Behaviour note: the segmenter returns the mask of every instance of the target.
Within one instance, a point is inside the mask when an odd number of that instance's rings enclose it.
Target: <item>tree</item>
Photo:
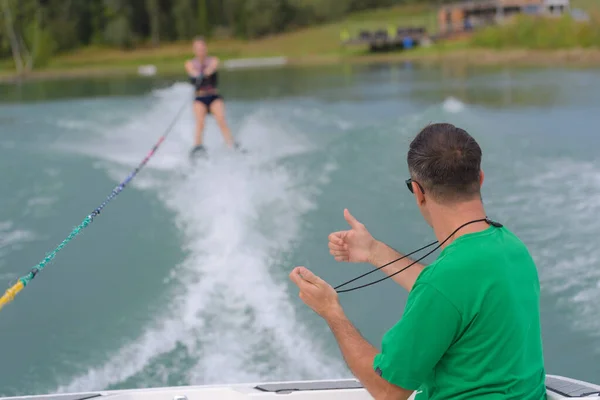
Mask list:
[[[160,9],[159,5],[158,0],[146,0],[146,5],[149,16],[150,24],[151,37],[151,41],[153,46],[158,46],[160,42]]]
[[[134,41],[134,33],[131,28],[130,14],[131,6],[127,0],[104,0],[104,15],[106,23],[104,27],[104,40],[106,43],[118,46],[122,48],[129,48],[133,47]]]
[[[286,19],[286,9],[287,3],[281,0],[245,0],[243,10],[245,26],[245,36],[249,38],[255,38],[274,33],[284,31]]]
[[[193,5],[193,0],[175,0],[173,6],[173,18],[175,22],[175,31],[177,39],[191,39],[196,33],[196,20]]]
[[[2,0],[1,4],[4,17],[5,30],[6,30],[9,40],[15,67],[19,75],[30,71],[33,67],[33,56],[29,50],[21,34],[17,28],[13,16],[13,7],[9,0]]]
[[[210,22],[208,16],[208,5],[207,0],[198,0],[198,28],[197,30],[199,34],[210,38],[211,31],[211,27]]]

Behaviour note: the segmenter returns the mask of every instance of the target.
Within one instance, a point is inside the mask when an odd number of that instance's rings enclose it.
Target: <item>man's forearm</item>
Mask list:
[[[366,341],[358,331],[341,311],[326,320],[337,341],[345,361],[355,377],[356,377],[370,394],[376,399],[408,399],[413,392],[401,388],[388,382],[381,377],[374,371],[373,366],[374,359],[378,352],[376,348]]]
[[[403,256],[403,255],[387,245],[383,242],[377,241],[373,249],[369,263],[378,268],[386,264]],[[418,263],[416,263],[409,268],[393,276],[392,279],[410,292],[416,280],[423,269],[425,265]],[[385,273],[389,276],[405,268],[415,261],[407,257],[399,261],[393,263],[381,269]]]

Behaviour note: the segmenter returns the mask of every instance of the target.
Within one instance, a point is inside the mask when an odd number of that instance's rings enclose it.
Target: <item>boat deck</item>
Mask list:
[[[291,396],[296,400],[329,400],[333,399],[346,400],[366,400],[372,398],[356,379],[340,380],[307,381],[248,384],[173,387],[111,391],[103,391],[69,394],[62,394],[10,397],[0,398],[0,400],[102,400],[108,397],[112,400],[199,400],[204,399],[237,400],[248,398],[278,398],[282,395]],[[600,386],[560,376],[548,375],[546,381],[549,400],[600,397]]]

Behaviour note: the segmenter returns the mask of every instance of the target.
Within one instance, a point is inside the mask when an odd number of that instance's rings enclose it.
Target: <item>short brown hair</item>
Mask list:
[[[429,193],[437,200],[444,202],[467,200],[480,195],[480,178],[482,151],[476,140],[464,130],[448,123],[439,123],[426,126],[411,142],[407,157],[408,167],[412,178],[423,186],[425,193]]]

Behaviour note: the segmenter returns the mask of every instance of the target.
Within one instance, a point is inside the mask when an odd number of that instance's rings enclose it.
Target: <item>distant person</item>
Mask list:
[[[225,141],[229,147],[239,148],[235,142],[225,119],[225,108],[223,100],[217,89],[219,58],[207,55],[207,47],[206,43],[202,37],[196,37],[193,42],[193,49],[195,57],[185,62],[185,68],[189,76],[191,82],[195,87],[194,113],[196,118],[196,122],[195,143],[190,155],[203,155],[207,152],[203,144],[203,134],[206,115],[209,113],[214,116]]]
[[[473,27],[472,28],[472,23],[470,17],[466,17],[464,20],[464,30],[467,31],[471,31]]]
[[[438,241],[443,244],[441,253],[433,263],[427,266],[417,264],[392,278],[409,292],[402,318],[384,335],[380,352],[366,341],[345,315],[335,290],[326,282],[302,266],[295,268],[289,276],[299,288],[301,299],[327,322],[351,371],[375,399],[406,399],[415,391],[417,400],[478,399],[531,400],[546,399],[545,376],[540,323],[540,288],[536,266],[526,247],[517,236],[500,224],[487,219],[480,192],[484,177],[481,167],[482,152],[476,141],[465,131],[450,124],[432,124],[423,129],[410,144],[407,160],[410,177],[406,182],[425,221],[431,226]],[[329,248],[336,261],[369,263],[378,267],[401,257],[400,253],[372,237],[366,228],[345,209],[344,215],[351,229],[329,235]],[[409,265],[413,261],[404,259],[382,269],[390,275]],[[377,290],[371,290],[374,312],[379,312]],[[400,311],[393,305],[389,307],[395,315]]]

